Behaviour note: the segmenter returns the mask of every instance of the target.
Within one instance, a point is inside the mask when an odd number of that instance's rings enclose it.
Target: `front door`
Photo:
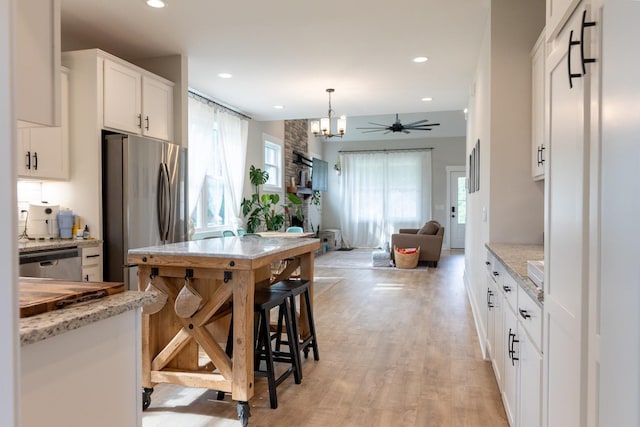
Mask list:
[[[464,171],[449,171],[450,193],[449,197],[450,203],[449,212],[450,246],[451,249],[464,249],[465,245],[466,204],[466,175]]]

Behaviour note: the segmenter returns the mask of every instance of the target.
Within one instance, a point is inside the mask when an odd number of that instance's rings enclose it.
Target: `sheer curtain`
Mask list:
[[[221,109],[216,110],[219,132],[219,136],[223,153],[223,166],[227,190],[232,214],[229,223],[235,231],[242,222],[242,218],[240,204],[243,191],[245,163],[247,147],[248,129],[248,121],[236,115]]]
[[[390,236],[400,228],[414,228],[420,226],[431,217],[431,150],[413,150],[399,151],[341,153],[340,158],[342,172],[340,190],[343,209],[341,217],[341,225],[344,242],[350,247],[380,247],[386,242],[390,242]]]
[[[202,187],[205,183],[207,170],[209,159],[212,159],[214,155],[215,121],[215,112],[213,108],[205,103],[190,96],[188,99],[188,130],[189,136],[188,165],[189,177],[188,181],[189,193],[188,201],[189,207],[189,218],[192,215],[200,199]]]

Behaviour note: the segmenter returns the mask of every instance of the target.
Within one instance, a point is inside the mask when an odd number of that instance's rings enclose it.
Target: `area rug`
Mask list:
[[[405,271],[420,270],[427,270],[430,268],[425,264],[418,265],[415,269],[398,269],[390,265],[387,267],[374,267],[372,261],[372,253],[375,251],[381,251],[381,249],[363,248],[356,248],[350,251],[331,251],[315,258],[315,267],[345,269],[388,269]]]

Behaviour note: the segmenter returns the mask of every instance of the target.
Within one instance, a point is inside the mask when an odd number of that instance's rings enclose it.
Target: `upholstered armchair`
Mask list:
[[[400,229],[398,233],[392,235],[391,240],[392,246],[391,254],[392,260],[394,255],[393,247],[403,248],[416,247],[420,247],[419,261],[426,261],[436,267],[440,258],[443,238],[444,234],[444,228],[436,221],[428,221],[421,229]]]

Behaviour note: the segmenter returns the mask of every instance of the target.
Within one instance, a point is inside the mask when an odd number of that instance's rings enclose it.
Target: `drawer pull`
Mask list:
[[[93,254],[91,255],[86,255],[85,258],[93,258],[98,257],[101,255],[99,254]]]
[[[508,285],[503,285],[503,290],[508,293],[509,292],[513,291],[512,290],[511,287],[507,286]]]
[[[521,309],[519,309],[519,312],[521,316],[525,319],[531,318],[531,315],[528,314],[527,310]]]
[[[489,261],[485,261],[485,263],[487,266],[491,264],[491,262]]]
[[[493,272],[492,274],[497,277],[498,276],[500,275],[498,271],[493,271]]]

